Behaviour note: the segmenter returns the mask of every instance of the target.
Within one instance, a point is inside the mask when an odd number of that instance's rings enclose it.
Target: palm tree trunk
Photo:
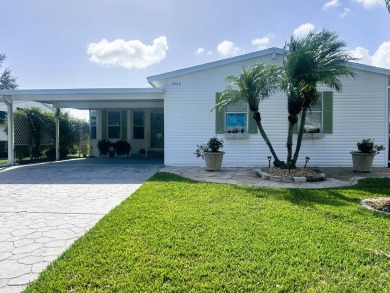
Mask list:
[[[304,129],[307,111],[307,107],[302,107],[301,122],[299,128],[298,134],[296,147],[294,155],[292,162],[291,167],[294,168],[296,167],[296,163],[298,158],[302,142],[303,133]]]
[[[293,137],[293,133],[294,123],[293,125],[290,121],[289,124],[288,130],[287,143],[287,149],[288,153],[287,158],[287,163],[291,161],[292,159],[292,155]]]
[[[252,112],[254,113],[253,117],[255,120],[261,135],[263,139],[266,143],[274,159],[274,161],[273,163],[275,167],[282,167],[286,164],[284,162],[279,160],[268,137],[265,132],[263,127],[261,123],[260,113],[258,112]]]

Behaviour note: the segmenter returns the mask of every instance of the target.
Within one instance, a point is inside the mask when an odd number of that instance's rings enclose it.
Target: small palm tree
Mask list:
[[[274,159],[274,165],[278,167],[284,165],[284,162],[279,160],[267,135],[261,123],[261,116],[259,110],[260,101],[266,99],[280,88],[281,68],[273,65],[266,65],[260,63],[249,69],[244,68],[240,76],[227,76],[226,81],[230,83],[220,96],[218,102],[214,107],[222,108],[228,105],[242,100],[248,103],[250,109],[253,113],[253,120],[254,118],[261,135],[269,148]]]
[[[306,118],[307,110],[318,101],[319,95],[317,89],[317,85],[321,83],[334,89],[338,92],[342,90],[342,84],[339,78],[345,76],[355,76],[345,62],[356,59],[342,49],[347,45],[344,41],[340,40],[337,33],[325,29],[318,33],[311,31],[305,38],[299,39],[291,37],[290,42],[285,45],[284,66],[284,77],[283,88],[286,92],[288,97],[289,127],[287,142],[288,155],[287,162],[291,163],[291,167],[295,167],[299,155]],[[298,116],[301,112],[301,116],[296,147],[294,155],[292,158],[292,141],[294,125],[298,122]]]

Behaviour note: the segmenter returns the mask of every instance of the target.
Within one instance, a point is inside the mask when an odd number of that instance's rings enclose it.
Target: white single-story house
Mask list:
[[[127,140],[131,145],[133,154],[142,150],[164,150],[164,164],[170,166],[185,166],[201,165],[205,163],[193,154],[198,144],[206,143],[208,139],[216,135],[225,141],[223,165],[239,167],[267,165],[270,152],[257,130],[253,125],[251,114],[245,104],[230,105],[223,111],[210,112],[216,101],[217,94],[225,89],[227,85],[225,78],[230,75],[239,75],[244,67],[250,67],[259,62],[282,65],[283,50],[279,48],[270,48],[264,50],[153,76],[147,78],[152,87],[140,89],[89,89],[55,90],[26,90],[0,91],[0,96],[9,103],[16,101],[37,101],[51,104],[56,108],[90,109],[92,155],[98,156],[97,141],[105,138],[115,141],[119,139]],[[322,101],[321,105],[314,107],[309,115],[298,165],[303,165],[306,156],[311,158],[310,165],[322,167],[331,166],[352,166],[350,151],[356,150],[356,143],[364,138],[375,138],[376,142],[389,148],[389,100],[390,70],[356,63],[348,63],[356,74],[355,78],[343,78],[343,92],[339,93],[329,88],[319,85]],[[285,160],[287,155],[286,144],[288,123],[287,118],[287,98],[285,93],[279,92],[260,104],[260,110],[263,125],[280,159]],[[389,158],[387,150],[374,157],[374,166],[387,167]],[[234,128],[244,129],[244,133],[232,133]]]

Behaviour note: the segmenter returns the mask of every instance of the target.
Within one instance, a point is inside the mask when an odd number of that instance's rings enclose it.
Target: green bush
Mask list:
[[[8,156],[7,152],[8,142],[6,141],[0,141],[0,158],[6,158]]]
[[[103,139],[98,141],[98,145],[99,155],[102,156],[106,156],[108,154],[109,150],[109,149],[112,145],[112,143],[107,139]]]
[[[121,139],[121,140],[116,141],[113,145],[115,153],[119,156],[124,155],[129,156],[129,151],[130,153],[131,148],[130,144],[128,142]]]

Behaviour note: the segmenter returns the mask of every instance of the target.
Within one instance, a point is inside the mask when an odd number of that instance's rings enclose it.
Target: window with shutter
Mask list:
[[[240,101],[233,104],[228,105],[222,109],[216,109],[216,117],[215,130],[216,134],[237,133],[242,133],[257,134],[257,127],[256,123],[250,114],[247,103],[244,101]],[[216,98],[216,103],[218,103],[220,93],[217,93]]]
[[[331,134],[333,130],[333,91],[324,91],[320,93],[319,100],[317,104],[312,106],[310,110],[307,111],[306,119],[305,124],[304,133],[314,134],[316,133]],[[293,133],[298,133],[298,126],[300,123],[300,121],[294,125]]]

